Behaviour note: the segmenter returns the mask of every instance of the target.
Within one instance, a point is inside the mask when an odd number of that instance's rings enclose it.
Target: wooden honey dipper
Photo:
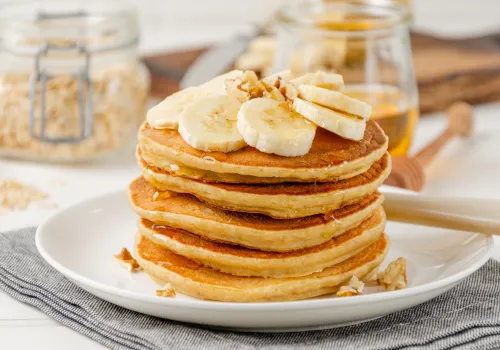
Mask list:
[[[393,163],[391,175],[385,182],[385,184],[394,186],[414,191],[421,191],[426,181],[425,169],[432,161],[438,152],[455,136],[468,137],[473,133],[473,116],[472,107],[468,104],[464,102],[457,102],[450,106],[447,112],[448,118],[448,126],[446,130],[413,157],[405,156],[395,157],[392,159]]]

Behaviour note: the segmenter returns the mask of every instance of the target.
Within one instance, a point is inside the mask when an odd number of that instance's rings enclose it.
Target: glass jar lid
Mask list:
[[[16,54],[37,54],[42,46],[48,46],[54,49],[74,48],[79,47],[90,53],[107,51],[134,45],[138,42],[139,34],[136,8],[126,2],[118,0],[91,0],[79,1],[57,0],[46,0],[44,1],[25,1],[10,3],[0,6],[0,49]]]

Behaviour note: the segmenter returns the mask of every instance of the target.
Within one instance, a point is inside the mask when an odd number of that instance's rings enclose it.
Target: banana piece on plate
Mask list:
[[[363,138],[366,126],[366,121],[355,117],[349,117],[338,112],[329,109],[308,101],[299,98],[295,98],[293,104],[293,109],[298,113],[315,124],[344,138],[358,141]]]
[[[331,90],[335,90],[340,91],[344,89],[344,83],[343,76],[339,74],[325,72],[321,71],[318,71],[314,73],[307,73],[300,76],[291,80],[291,83],[297,86],[304,85],[312,85],[323,88]]]
[[[292,157],[307,154],[310,149],[315,136],[316,126],[306,120],[301,116],[291,111],[288,104],[267,98],[256,98],[244,103],[238,113],[237,120],[237,128],[247,144],[263,152],[276,154],[282,156]]]
[[[232,97],[225,95],[219,95],[200,99],[188,105],[180,115],[178,131],[182,137],[188,144],[194,148],[205,151],[212,151],[229,152],[238,150],[246,146],[244,139],[238,132],[236,125],[238,112],[241,106],[240,102]]]
[[[369,119],[372,111],[372,106],[362,101],[352,98],[337,91],[334,91],[316,86],[312,85],[299,85],[297,88],[299,93],[299,97],[303,99],[349,115],[358,118],[365,120],[365,121]]]
[[[149,110],[146,118],[150,126],[157,129],[177,129],[178,127],[180,115],[186,106],[195,101],[209,96],[226,95],[226,89],[224,83],[226,79],[233,79],[243,74],[243,72],[238,70],[234,70],[214,78],[201,86],[188,88],[170,95],[161,102]]]

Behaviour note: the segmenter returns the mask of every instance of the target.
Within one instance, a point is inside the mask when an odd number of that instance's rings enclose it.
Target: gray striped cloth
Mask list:
[[[148,316],[124,309],[104,301],[79,288],[49,266],[38,254],[34,242],[34,228],[0,234],[0,288],[19,301],[35,306],[60,323],[77,331],[112,349],[252,349],[418,349],[492,349],[500,347],[500,262],[489,261],[484,267],[451,291],[431,301],[408,310],[396,313],[371,322],[337,329],[296,333],[269,334],[228,332],[209,329]]]

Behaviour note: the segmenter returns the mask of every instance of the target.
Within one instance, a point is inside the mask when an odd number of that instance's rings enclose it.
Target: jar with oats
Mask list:
[[[137,13],[134,7],[118,0],[88,0],[84,1],[46,0],[14,2],[0,7],[0,156],[59,162],[70,162],[87,160],[113,152],[128,144],[134,136],[138,126],[145,116],[150,79],[148,71],[139,60],[138,51],[139,35]]]

